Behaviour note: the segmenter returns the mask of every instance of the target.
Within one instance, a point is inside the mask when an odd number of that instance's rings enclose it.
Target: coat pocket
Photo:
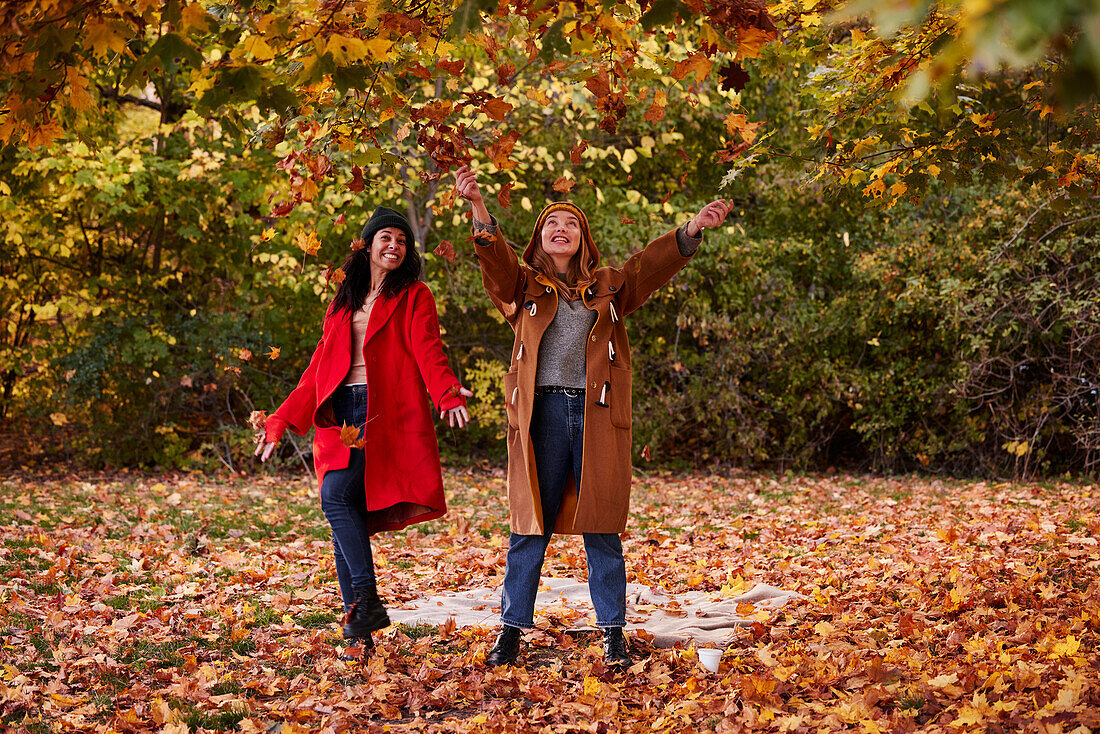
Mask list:
[[[613,364],[610,367],[610,394],[609,398],[610,418],[613,425],[620,428],[630,428],[632,415],[631,397],[631,372],[629,368],[620,367]]]
[[[503,380],[505,407],[509,426],[518,429],[519,425],[518,418],[519,397],[518,392],[518,369],[506,373]]]

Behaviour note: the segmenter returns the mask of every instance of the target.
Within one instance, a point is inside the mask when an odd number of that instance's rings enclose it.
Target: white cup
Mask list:
[[[719,667],[721,657],[723,652],[721,649],[709,648],[701,648],[696,651],[700,662],[707,671],[712,672],[717,672]]]

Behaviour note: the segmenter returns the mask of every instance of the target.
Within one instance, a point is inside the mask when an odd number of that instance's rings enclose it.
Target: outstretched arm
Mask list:
[[[715,227],[723,223],[732,205],[732,201],[716,200],[706,205],[686,224],[674,231],[663,235],[629,258],[620,270],[624,277],[623,288],[619,296],[619,303],[624,314],[629,314],[642,305],[654,291],[666,284],[694,255],[702,239],[702,228]]]
[[[476,174],[467,166],[463,166],[456,171],[456,189],[460,196],[468,200],[474,217],[475,253],[482,268],[483,284],[490,298],[509,322],[514,321],[518,300],[522,295],[524,279],[522,269],[516,254],[503,238],[495,220],[487,210],[477,182]]]

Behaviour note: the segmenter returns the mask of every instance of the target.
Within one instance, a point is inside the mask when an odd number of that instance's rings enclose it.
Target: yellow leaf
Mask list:
[[[250,35],[244,42],[244,49],[247,54],[252,56],[255,60],[260,61],[270,60],[275,56],[274,52],[263,37],[259,35]]]
[[[1071,635],[1061,641],[1055,642],[1051,649],[1051,656],[1070,656],[1076,654],[1080,648],[1080,641]]]
[[[274,228],[266,228],[261,235],[261,241],[269,241],[275,236],[276,232]]]
[[[941,170],[939,167],[933,164],[933,165],[928,166],[927,171],[932,177],[937,177]]]
[[[384,62],[389,59],[389,50],[394,43],[388,39],[382,38],[374,38],[364,43],[367,52],[375,61]]]
[[[187,91],[192,93],[201,95],[204,92],[214,87],[214,78],[212,74],[207,74],[200,70],[194,70],[191,74],[191,83]]]
[[[584,680],[584,695],[598,696],[602,690],[602,686],[600,680],[593,676],[586,676]]]
[[[186,32],[191,29],[209,30],[210,24],[210,17],[200,1],[197,0],[188,4],[181,12],[180,30]]]
[[[68,420],[66,415],[62,413],[57,412],[50,414],[50,419],[53,424],[57,426],[62,426],[67,424]]]
[[[368,46],[360,39],[335,34],[330,37],[325,50],[332,54],[334,60],[339,64],[345,64],[358,61],[365,57],[368,53]]]
[[[120,53],[124,51],[126,41],[124,37],[119,31],[115,23],[105,23],[98,20],[87,22],[84,30],[86,41],[92,48],[95,55],[105,57],[112,53]]]
[[[830,623],[826,621],[821,621],[814,625],[813,629],[815,633],[823,637],[828,637],[835,631],[835,627]]]

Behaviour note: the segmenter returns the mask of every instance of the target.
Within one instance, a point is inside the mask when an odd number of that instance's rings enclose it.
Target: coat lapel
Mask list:
[[[364,348],[390,319],[396,309],[398,304],[407,293],[408,288],[396,298],[383,297],[376,302],[372,310],[365,335]]]

